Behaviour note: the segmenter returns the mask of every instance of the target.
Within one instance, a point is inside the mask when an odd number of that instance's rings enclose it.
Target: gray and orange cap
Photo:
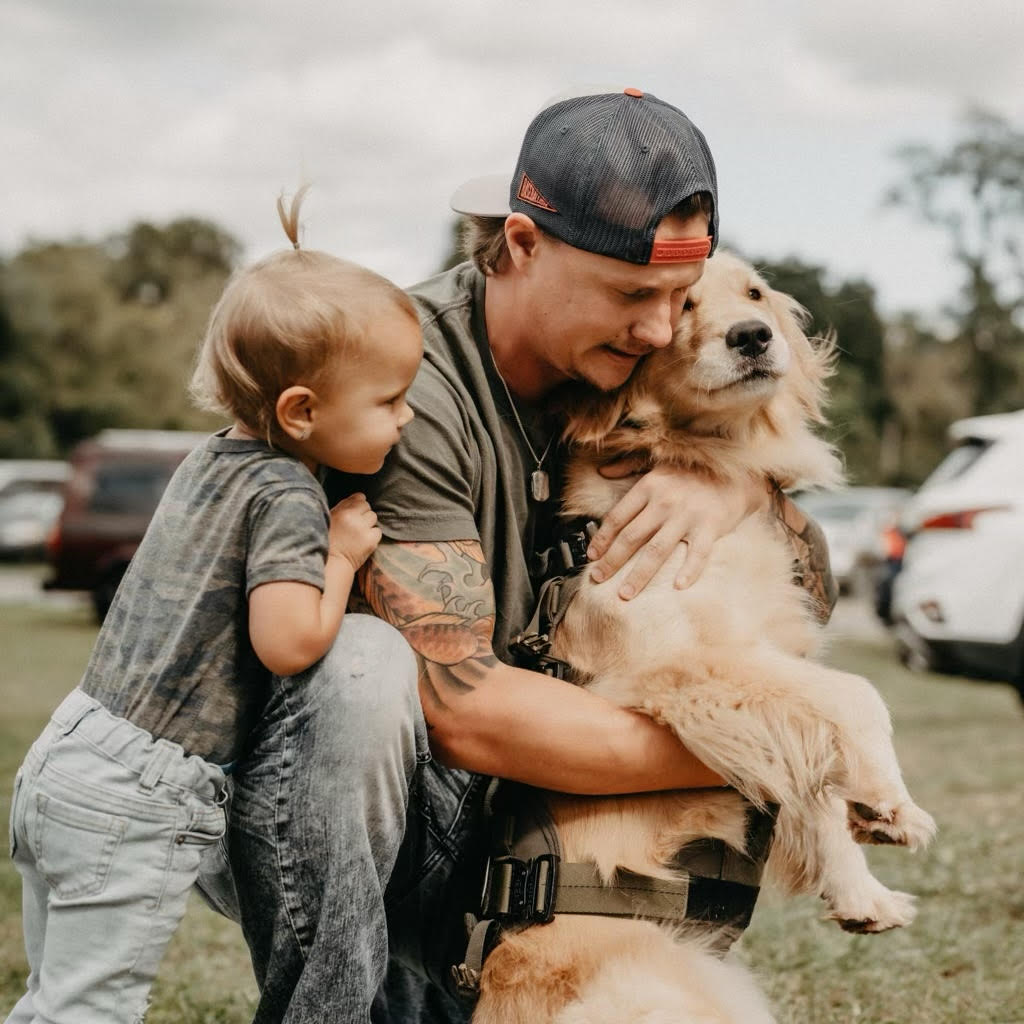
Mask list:
[[[451,206],[457,213],[502,218],[512,212],[526,213],[544,230],[573,247],[637,264],[694,262],[711,255],[718,241],[717,179],[713,158],[703,134],[680,110],[648,93],[632,88],[616,92],[599,92],[555,101],[536,116],[527,129],[513,178],[490,176],[466,182],[452,197]],[[712,214],[707,238],[655,241],[654,234],[661,220],[687,199],[700,191],[711,194]]]

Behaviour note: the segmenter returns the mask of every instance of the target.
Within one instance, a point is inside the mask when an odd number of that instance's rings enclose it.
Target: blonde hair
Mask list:
[[[292,248],[271,255],[233,274],[212,312],[189,389],[199,406],[229,415],[272,444],[282,439],[276,416],[277,397],[288,387],[301,384],[315,390],[337,373],[343,360],[359,359],[373,342],[368,328],[373,318],[389,306],[417,319],[411,299],[391,281],[369,270],[321,251],[301,249],[299,241],[299,215],[306,188],[300,189],[287,209],[282,197],[277,200],[278,215]]]
[[[506,217],[492,217],[469,215],[463,217],[460,232],[460,242],[463,256],[473,262],[485,276],[501,272],[508,251],[504,230]],[[710,221],[713,213],[713,200],[708,192],[698,192],[684,200],[671,211],[671,215],[686,219],[698,213],[704,213]]]

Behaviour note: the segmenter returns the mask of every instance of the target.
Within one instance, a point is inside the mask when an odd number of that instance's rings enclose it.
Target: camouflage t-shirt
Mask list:
[[[121,584],[101,630],[80,687],[115,714],[216,764],[234,761],[264,701],[269,677],[253,652],[248,633],[248,594],[260,583],[297,580],[323,589],[329,519],[326,499],[318,481],[301,462],[258,441],[228,439],[219,433],[191,453],[174,474]]]

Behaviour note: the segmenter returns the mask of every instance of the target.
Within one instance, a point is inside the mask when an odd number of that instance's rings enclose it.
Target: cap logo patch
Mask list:
[[[547,201],[528,176],[524,173],[516,196],[521,200],[542,209],[556,213],[559,212],[551,205]]]
[[[708,258],[712,247],[712,238],[710,236],[703,238],[691,238],[654,241],[648,263],[668,263],[695,262]]]

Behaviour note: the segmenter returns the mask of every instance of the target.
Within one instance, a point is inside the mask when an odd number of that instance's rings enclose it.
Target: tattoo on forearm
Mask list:
[[[473,690],[490,667],[497,663],[491,645],[495,618],[493,592],[478,541],[452,541],[432,543],[385,543],[379,546],[361,572],[362,594],[374,612],[401,631],[419,658],[421,690],[433,704],[444,709],[451,698]]]
[[[838,597],[838,588],[830,569],[827,543],[821,530],[814,521],[807,517],[792,500],[787,497],[780,487],[773,484],[771,488],[772,513],[785,535],[794,554],[793,569],[794,582],[805,589],[812,598],[817,616],[822,623],[827,623]]]

